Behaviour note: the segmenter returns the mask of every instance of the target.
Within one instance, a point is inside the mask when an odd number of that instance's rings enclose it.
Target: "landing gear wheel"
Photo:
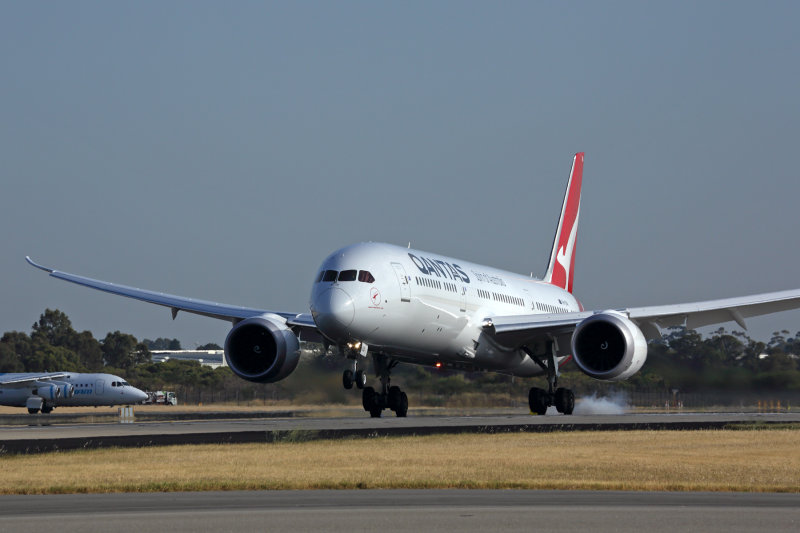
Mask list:
[[[366,386],[367,380],[367,376],[364,370],[359,369],[355,374],[355,383],[358,389],[362,389]]]
[[[529,390],[529,406],[531,412],[540,415],[545,415],[548,407],[548,394],[545,390],[534,387]]]
[[[34,408],[28,408],[29,415],[30,414],[37,414],[39,410],[40,409]]]
[[[398,361],[390,359],[386,354],[378,352],[372,354],[376,374],[380,379],[381,386],[379,391],[375,391],[372,387],[365,387],[362,396],[362,403],[365,410],[374,418],[380,417],[383,410],[388,408],[395,412],[396,416],[403,417],[407,416],[408,406],[408,396],[397,386],[390,386],[390,375],[391,371],[398,363]]]
[[[51,413],[54,407],[50,405],[43,405],[41,409],[42,414],[47,414]]]
[[[397,386],[390,386],[388,392],[388,399],[387,403],[389,408],[393,411],[398,411],[401,403],[402,397],[402,393],[401,389]]]
[[[570,389],[562,388],[558,388],[555,393],[554,401],[557,411],[566,415],[571,415],[574,409],[574,394]]]
[[[345,369],[343,373],[342,378],[342,382],[345,389],[352,389],[354,382],[354,378],[353,371],[349,369]]]
[[[406,392],[401,392],[398,408],[395,411],[397,417],[406,417],[408,409],[408,398]]]
[[[365,411],[371,412],[371,411],[375,406],[375,398],[376,394],[374,388],[370,387],[365,387],[362,392],[362,405]]]

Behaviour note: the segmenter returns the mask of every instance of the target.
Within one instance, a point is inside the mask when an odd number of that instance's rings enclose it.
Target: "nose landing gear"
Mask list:
[[[365,357],[368,350],[367,344],[357,343],[352,343],[347,345],[348,350],[346,352],[340,345],[340,354],[353,360],[352,369],[348,368],[343,371],[342,379],[343,387],[348,390],[352,389],[354,383],[358,389],[364,389],[367,381],[367,376],[365,371],[358,368],[358,356]]]
[[[344,388],[350,390],[354,385],[359,389],[364,389],[367,381],[367,376],[363,369],[359,369],[353,370],[349,369],[345,369],[342,378]]]

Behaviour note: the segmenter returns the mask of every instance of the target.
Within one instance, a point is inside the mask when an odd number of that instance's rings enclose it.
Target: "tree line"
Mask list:
[[[16,331],[7,332],[0,339],[0,372],[33,372],[52,371],[103,372],[120,375],[133,385],[146,390],[164,389],[195,393],[200,397],[217,398],[223,390],[227,398],[284,400],[306,403],[358,403],[359,396],[341,387],[342,358],[311,345],[310,355],[303,357],[297,370],[286,379],[274,384],[254,384],[238,378],[226,367],[212,369],[196,362],[171,360],[164,363],[152,363],[151,350],[176,350],[182,347],[177,339],[138,340],[132,335],[118,331],[110,332],[102,339],[95,339],[90,331],[77,332],[64,312],[47,309],[33,325],[30,334]],[[707,336],[678,326],[667,330],[661,339],[649,344],[647,361],[641,371],[625,382],[607,383],[591,379],[570,363],[564,368],[560,379],[578,394],[605,394],[612,390],[667,392],[675,388],[684,392],[727,391],[737,393],[787,391],[800,393],[800,332],[791,337],[788,331],[776,332],[768,342],[754,340],[741,331],[728,332],[722,327]],[[392,376],[420,400],[433,405],[456,396],[462,403],[479,405],[505,402],[509,398],[526,398],[527,390],[536,381],[491,373],[463,373],[410,365],[399,365]],[[219,349],[218,344],[210,343],[197,349]]]

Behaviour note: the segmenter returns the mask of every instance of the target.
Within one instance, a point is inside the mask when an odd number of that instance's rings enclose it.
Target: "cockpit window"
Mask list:
[[[369,271],[361,270],[358,275],[358,281],[363,282],[369,283],[373,283],[375,280],[371,273]]]
[[[331,282],[336,281],[337,273],[338,275],[337,271],[333,270],[329,270],[325,271],[324,276],[322,280],[324,282]]]
[[[338,281],[342,282],[345,281],[355,281],[357,276],[357,270],[346,270],[339,273]]]
[[[325,274],[325,272],[324,270],[320,272],[316,280],[316,283],[318,283],[322,281]]]

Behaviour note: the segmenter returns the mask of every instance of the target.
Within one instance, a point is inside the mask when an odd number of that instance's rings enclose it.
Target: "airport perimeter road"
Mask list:
[[[792,494],[691,493],[524,491],[480,491],[434,490],[427,491],[366,490],[362,491],[291,491],[15,496],[0,496],[0,531],[43,530],[47,531],[118,532],[168,531],[172,533],[203,531],[319,531],[351,533],[355,531],[380,531],[384,532],[419,531],[474,533],[490,531],[623,532],[673,533],[677,531],[730,532],[768,531],[772,533],[795,532],[800,528],[800,496]]]

